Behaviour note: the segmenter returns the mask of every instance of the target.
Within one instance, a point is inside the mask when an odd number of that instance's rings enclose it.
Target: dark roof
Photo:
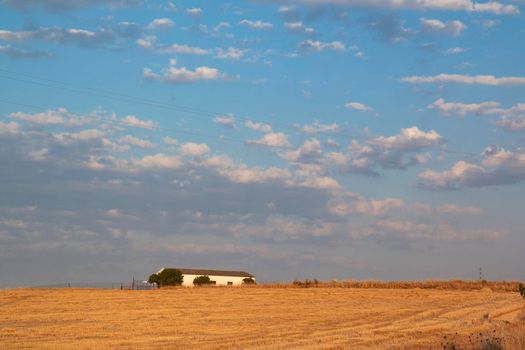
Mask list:
[[[174,268],[178,270],[183,274],[193,275],[206,276],[222,276],[243,277],[247,277],[251,278],[256,277],[249,273],[242,271],[234,271],[220,270],[200,269],[178,268]]]

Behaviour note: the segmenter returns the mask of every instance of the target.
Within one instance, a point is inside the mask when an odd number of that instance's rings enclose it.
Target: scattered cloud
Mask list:
[[[453,54],[459,54],[465,52],[465,49],[461,47],[453,47],[446,50],[445,53],[450,55]]]
[[[181,67],[177,66],[177,62],[175,59],[171,59],[168,67],[162,70],[161,74],[154,73],[150,68],[143,68],[143,74],[144,78],[172,84],[181,84],[194,83],[199,81],[220,80],[228,79],[226,75],[215,68],[204,66],[197,67],[195,70],[191,70],[185,67]]]
[[[199,18],[202,16],[203,12],[204,11],[200,8],[196,8],[197,7],[193,8],[188,8],[186,11],[187,14],[191,17],[195,19]]]
[[[167,18],[159,18],[152,20],[147,26],[147,28],[152,30],[165,29],[171,28],[175,26],[175,24],[171,19]]]
[[[497,146],[489,146],[480,154],[483,158],[479,163],[472,163],[464,161],[457,161],[449,170],[441,171],[437,171],[428,169],[418,175],[420,186],[427,189],[438,190],[448,190],[459,189],[467,187],[483,187],[497,185],[513,184],[525,180],[525,152],[522,150],[508,151],[501,147]]]
[[[307,39],[299,43],[298,47],[305,51],[312,52],[316,51],[317,52],[328,51],[326,50],[341,52],[346,50],[345,46],[342,42],[338,41],[326,42],[322,42],[320,41]]]
[[[316,33],[315,29],[311,27],[306,27],[302,21],[296,21],[292,22],[286,22],[284,23],[284,27],[289,31],[293,33],[303,34],[308,35],[312,35]]]
[[[456,37],[460,35],[467,27],[464,23],[458,20],[451,20],[444,22],[437,19],[432,19],[420,18],[421,30],[423,33],[432,34],[447,35]]]
[[[247,26],[253,29],[260,30],[266,30],[271,29],[273,28],[273,24],[269,22],[266,22],[259,20],[254,21],[250,20],[244,19],[239,22],[239,25],[242,25]]]
[[[513,15],[521,13],[519,9],[516,5],[502,3],[497,1],[481,2],[475,2],[471,0],[461,0],[457,1],[443,0],[422,0],[420,1],[406,0],[321,0],[300,0],[301,3],[309,5],[334,5],[354,7],[392,8],[395,9],[433,10],[442,10],[459,11],[474,12],[489,13],[501,15]]]
[[[266,134],[261,138],[256,140],[250,140],[246,141],[247,144],[270,147],[275,148],[286,148],[291,146],[287,135],[281,132],[270,132]]]
[[[449,83],[477,85],[502,86],[521,85],[525,85],[525,77],[507,76],[509,77],[496,77],[492,75],[477,75],[473,76],[457,74],[441,74],[433,76],[411,76],[402,78],[401,81],[404,82],[414,84],[443,83]]]
[[[121,121],[122,124],[133,127],[151,130],[155,129],[159,126],[158,125],[157,123],[151,120],[144,120],[140,119],[133,115],[129,115],[124,118]]]
[[[27,50],[11,46],[12,45],[0,45],[0,53],[5,55],[12,59],[31,59],[48,58],[52,56],[52,54],[44,51],[36,50]]]
[[[154,148],[156,145],[150,141],[138,138],[134,136],[130,135],[124,135],[126,136],[120,138],[119,141],[126,144],[135,146],[141,148]]]
[[[312,124],[308,124],[298,128],[302,131],[302,133],[306,134],[325,133],[336,133],[340,131],[340,127],[337,123],[327,124],[323,124],[318,121],[316,121]]]
[[[112,30],[102,28],[92,31],[84,29],[72,28],[66,28],[54,27],[50,28],[46,27],[42,27],[34,30],[22,31],[0,30],[0,39],[7,41],[17,41],[40,40],[52,42],[65,45],[73,45],[85,47],[101,47],[113,43],[116,39],[116,34]]]
[[[221,59],[237,60],[242,58],[247,51],[248,50],[245,50],[233,47],[230,47],[226,49],[218,48],[216,51],[216,58]]]
[[[232,115],[229,115],[225,116],[217,116],[213,119],[214,123],[222,125],[229,128],[236,128],[236,120],[234,116]]]
[[[78,116],[71,113],[66,108],[61,108],[54,110],[49,110],[44,112],[40,112],[32,114],[21,112],[16,112],[9,114],[10,118],[34,124],[45,125],[52,125],[68,127],[76,127],[86,125],[97,118],[93,116]]]
[[[349,102],[345,104],[345,108],[363,112],[368,112],[375,113],[377,114],[373,108],[362,103],[358,102]]]
[[[42,8],[51,12],[60,12],[102,5],[112,8],[116,8],[132,6],[138,4],[141,0],[0,0],[0,4],[5,5],[23,11],[33,8]]]
[[[457,116],[462,118],[468,115],[473,114],[482,116],[491,115],[497,115],[501,117],[494,124],[509,131],[518,131],[525,130],[525,103],[520,103],[508,108],[502,107],[500,103],[493,101],[488,101],[477,103],[448,102],[441,98],[428,105],[428,109],[433,109],[444,116]]]
[[[272,128],[271,125],[264,123],[254,122],[250,120],[248,120],[245,122],[245,126],[250,129],[257,131],[259,131],[265,133],[270,133],[272,132]]]
[[[180,150],[181,154],[187,156],[198,157],[203,156],[209,153],[210,149],[208,145],[203,143],[204,144],[192,143],[194,142],[189,142],[181,145]]]
[[[525,131],[525,115],[520,115],[522,116],[510,117],[504,116],[502,117],[497,121],[495,123],[497,126],[509,131],[515,131],[513,132],[521,131]]]

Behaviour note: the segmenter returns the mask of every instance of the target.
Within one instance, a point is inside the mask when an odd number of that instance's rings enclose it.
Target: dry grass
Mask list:
[[[492,292],[488,290],[472,291],[421,289],[386,289],[332,288],[325,286],[321,288],[273,288],[261,287],[239,288],[181,288],[147,291],[96,290],[78,289],[25,289],[0,291],[0,349],[280,349],[435,349],[439,349],[444,335],[457,333],[459,343],[473,333],[497,331],[503,337],[508,350],[524,349],[524,339],[518,336],[525,328],[523,321],[516,320],[524,304],[518,293]]]
[[[489,288],[493,291],[502,292],[516,292],[518,289],[519,281],[484,281],[446,280],[409,281],[379,281],[375,280],[355,281],[338,281],[320,282],[316,280],[305,280],[303,281],[296,281],[292,283],[280,283],[263,285],[264,288],[298,288],[302,287],[331,288],[362,288],[385,289],[413,289],[417,288],[424,289],[453,290],[471,291]]]

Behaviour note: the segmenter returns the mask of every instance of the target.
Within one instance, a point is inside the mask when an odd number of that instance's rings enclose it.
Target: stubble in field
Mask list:
[[[524,303],[517,293],[497,293],[489,291],[460,291],[404,289],[300,288],[179,288],[164,290],[143,291],[52,289],[28,289],[0,291],[0,348],[11,349],[92,349],[97,348],[130,349],[342,349],[398,349],[439,348],[444,335],[458,333],[459,338],[475,333],[493,331],[506,332],[510,326],[525,329],[516,319]]]

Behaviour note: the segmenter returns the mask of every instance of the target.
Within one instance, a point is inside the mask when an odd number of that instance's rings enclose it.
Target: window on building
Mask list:
[[[233,282],[229,281],[228,280],[227,285],[233,285]]]

